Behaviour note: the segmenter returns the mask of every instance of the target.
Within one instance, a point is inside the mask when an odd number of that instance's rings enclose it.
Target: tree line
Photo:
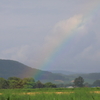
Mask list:
[[[30,88],[28,89],[37,88],[50,88],[65,87],[69,86],[78,87],[90,87],[95,86],[96,87],[100,87],[100,80],[97,80],[92,83],[94,84],[84,83],[84,79],[80,76],[77,78],[75,78],[73,84],[69,83],[70,84],[54,84],[50,82],[44,83],[42,83],[42,82],[38,80],[39,81],[35,81],[34,78],[23,78],[23,79],[16,77],[9,77],[8,79],[0,78],[0,89],[23,89],[23,88],[27,89]]]
[[[78,87],[100,87],[100,80],[97,80],[92,83],[94,84],[84,83],[84,81],[83,77],[80,76],[74,80],[74,85]]]
[[[0,89],[18,89],[27,88],[25,89],[30,88],[30,89],[35,88],[56,88],[56,85],[50,82],[48,82],[44,84],[40,81],[39,80],[35,82],[34,78],[23,78],[23,79],[16,77],[9,77],[8,79],[0,78]]]
[[[84,82],[84,81],[83,77],[79,76],[80,77],[75,78],[73,82],[73,85],[72,83],[66,84],[58,84],[55,86],[60,87],[66,87],[70,86],[77,87],[100,87],[100,79],[96,80],[91,84],[87,83],[89,82]]]

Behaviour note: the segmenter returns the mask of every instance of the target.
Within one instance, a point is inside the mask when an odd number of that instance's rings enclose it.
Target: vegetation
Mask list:
[[[7,79],[10,77],[14,76],[16,77],[23,78],[27,78],[25,77],[29,78],[33,76],[34,76],[34,78],[37,82],[39,79],[42,83],[51,82],[56,84],[60,83],[58,84],[67,84],[71,83],[71,81],[75,79],[75,78],[80,76],[84,78],[84,80],[90,84],[92,84],[94,81],[99,79],[100,73],[96,73],[84,74],[75,74],[74,72],[74,75],[63,75],[65,72],[62,74],[53,73],[46,71],[44,71],[37,69],[29,67],[19,62],[11,60],[1,60],[0,58],[0,77]],[[35,77],[36,75],[36,73],[40,73],[40,76],[42,77]],[[68,72],[65,73],[68,74]]]
[[[83,86],[84,80],[80,75],[79,77],[74,80],[74,82],[75,86],[79,87],[83,87],[84,85]]]
[[[23,79],[16,77],[9,77],[7,80],[3,78],[0,78],[0,89],[27,89],[40,88],[56,88],[56,85],[50,82],[48,82],[44,84],[39,81],[35,82],[36,81],[32,78],[23,78]]]
[[[80,76],[77,78],[75,78],[73,86],[75,88],[55,88],[58,87],[54,84],[50,82],[45,83],[43,84],[40,80],[36,81],[32,78],[23,78],[23,79],[16,77],[9,77],[8,79],[0,78],[0,100],[99,100],[100,98],[100,88],[92,88],[84,87],[89,83],[84,83],[84,79]],[[97,80],[92,84],[95,84],[100,85],[100,82],[99,80]],[[71,84],[66,84],[66,86],[69,85],[73,85]],[[98,82],[99,84],[97,84]]]
[[[13,76],[21,78],[27,78],[25,77],[29,78],[33,76],[34,76],[34,79],[38,81],[39,80],[44,83],[49,82],[47,81],[51,82],[55,82],[55,80],[59,80],[66,81],[67,80],[63,75],[57,74],[52,73],[47,71],[43,71],[38,69],[32,68],[16,61],[10,60],[0,60],[0,77],[2,77],[6,79],[8,79],[8,78]],[[39,73],[41,77],[36,77],[36,73]]]
[[[73,82],[74,83],[62,84],[64,83],[58,84],[56,84],[57,88],[62,87],[67,87],[71,86],[76,87],[100,87],[100,80],[96,80],[92,83],[94,84],[89,84],[88,82],[84,82],[84,81],[83,77],[79,76],[79,77],[74,79]]]
[[[56,89],[51,88],[53,89],[49,88],[51,89],[45,88],[39,88],[35,89],[0,89],[0,100],[99,100],[100,98],[100,88],[76,88],[72,89],[62,88],[54,88]]]

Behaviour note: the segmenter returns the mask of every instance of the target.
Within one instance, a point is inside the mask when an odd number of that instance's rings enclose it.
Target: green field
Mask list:
[[[0,100],[100,100],[100,88],[74,88],[70,89],[64,88],[48,89],[44,88],[46,89],[1,89],[0,92]]]

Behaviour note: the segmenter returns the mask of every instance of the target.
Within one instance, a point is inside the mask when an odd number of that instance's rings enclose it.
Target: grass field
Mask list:
[[[11,89],[4,89],[2,90],[1,88],[0,93],[0,100],[100,100],[100,88],[77,88],[73,89],[61,88],[58,88],[54,89],[13,89],[15,90]]]

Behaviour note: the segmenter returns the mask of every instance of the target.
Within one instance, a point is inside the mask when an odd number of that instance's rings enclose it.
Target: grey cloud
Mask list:
[[[77,17],[80,15],[87,17],[88,17],[88,13],[96,7],[99,2],[98,0],[87,0],[89,1],[81,0],[65,0],[61,1],[57,0],[53,1],[54,0],[41,0],[43,1],[36,0],[38,1],[30,0],[0,0],[0,46],[1,44],[0,52],[1,58],[18,60],[19,61],[36,68],[40,68],[41,65],[47,61],[50,63],[47,64],[48,68],[63,69],[75,71],[80,71],[85,67],[84,72],[87,67],[87,71],[89,71],[89,67],[90,68],[96,71],[94,67],[92,66],[97,66],[98,71],[99,70],[98,65],[99,67],[99,63],[100,47],[99,49],[100,37],[99,33],[100,31],[99,26],[100,22],[99,20],[100,16],[99,14],[99,10],[94,11],[93,16],[91,13],[92,19],[91,17],[83,22],[82,21],[81,17]],[[64,38],[62,37],[66,37],[66,32],[71,30],[73,26],[73,25],[77,25],[78,21],[82,23],[82,25],[78,27],[76,33],[77,35],[74,37],[68,43],[62,44],[65,45],[61,47],[61,49],[58,47],[58,52],[56,53],[54,58],[49,61],[48,60],[48,56],[52,53],[55,48],[56,50],[56,46],[59,45]]]

